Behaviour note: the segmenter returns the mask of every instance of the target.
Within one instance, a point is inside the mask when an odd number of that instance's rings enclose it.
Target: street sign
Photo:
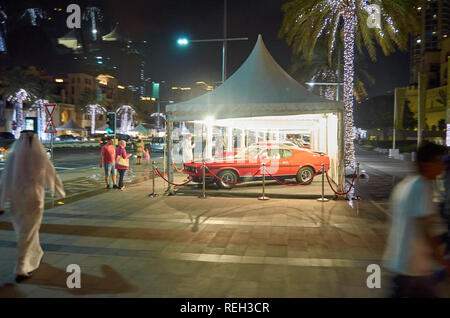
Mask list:
[[[47,125],[45,132],[46,133],[57,133],[56,129],[51,119],[50,120]]]
[[[56,107],[56,104],[45,104],[45,108],[47,113],[50,118],[51,118]]]

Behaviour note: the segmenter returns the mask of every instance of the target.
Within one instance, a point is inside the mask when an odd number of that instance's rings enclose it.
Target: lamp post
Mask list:
[[[245,37],[237,38],[228,38],[227,35],[227,0],[224,0],[224,21],[223,19],[224,31],[223,38],[214,39],[196,40],[190,40],[186,38],[179,38],[177,41],[178,45],[182,46],[186,46],[190,43],[209,42],[223,42],[222,49],[222,84],[226,79],[226,71],[227,49],[227,41],[232,41],[249,40]]]

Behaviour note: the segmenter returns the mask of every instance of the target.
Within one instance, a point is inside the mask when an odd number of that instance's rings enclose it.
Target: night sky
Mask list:
[[[53,3],[59,7],[72,3],[78,3],[82,6],[99,4],[103,10],[104,20],[98,29],[101,35],[108,34],[117,21],[128,31],[133,40],[146,40],[150,47],[146,62],[146,76],[157,82],[165,81],[170,85],[192,85],[195,81],[216,82],[221,80],[222,56],[222,44],[218,42],[214,43],[193,43],[187,47],[181,47],[176,44],[177,38],[183,36],[193,39],[223,38],[223,0],[100,0],[96,1],[46,0],[45,4],[49,5]],[[262,34],[266,46],[276,61],[288,72],[291,64],[291,49],[278,35],[282,20],[281,6],[287,0],[228,0],[228,37],[248,37],[249,41],[234,41],[228,43],[228,63],[227,72],[228,78],[243,63],[250,53],[256,41],[258,34]],[[408,85],[409,63],[409,53],[399,52],[385,58],[379,50],[377,63],[368,62],[369,71],[376,80],[375,85],[367,87],[370,96],[377,96],[393,90],[393,88]],[[19,1],[14,0],[15,6],[20,6]],[[68,30],[61,30],[61,35],[66,34]]]
[[[184,36],[193,39],[203,39],[220,38],[223,34],[223,0],[136,0],[124,1],[108,0],[103,2],[106,15],[124,25],[136,37],[149,40],[150,46],[150,55],[147,62],[147,73],[155,81],[165,80],[176,85],[189,85],[196,81],[214,82],[221,79],[222,43],[193,43],[188,47],[180,47],[176,45],[177,37]],[[227,72],[229,77],[244,62],[254,45],[258,34],[262,34],[265,43],[273,57],[288,72],[291,61],[291,49],[278,35],[282,20],[281,6],[286,0],[228,0],[228,37],[248,37],[249,41],[236,41],[228,43],[228,63]],[[377,81],[374,85],[367,87],[369,96],[376,96],[408,84],[409,56],[408,52],[398,52],[386,58],[379,50],[377,62],[369,62],[368,69]]]

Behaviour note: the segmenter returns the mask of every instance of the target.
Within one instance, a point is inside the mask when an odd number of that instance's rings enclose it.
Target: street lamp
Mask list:
[[[189,40],[185,38],[179,38],[177,41],[178,45],[183,46],[185,46],[189,44]]]
[[[179,38],[177,41],[178,45],[182,46],[186,46],[190,43],[201,42],[221,42],[223,43],[222,66],[222,83],[225,81],[226,77],[226,70],[227,48],[227,42],[229,41],[248,40],[248,38],[227,38],[227,0],[224,0],[224,33],[223,38],[217,39],[195,40],[190,40],[186,38]]]

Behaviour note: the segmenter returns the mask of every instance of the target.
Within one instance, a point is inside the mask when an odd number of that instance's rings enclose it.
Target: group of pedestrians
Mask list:
[[[108,189],[118,189],[122,191],[126,189],[123,182],[126,171],[129,169],[129,158],[132,156],[126,152],[126,141],[120,140],[117,149],[114,145],[114,140],[112,137],[107,140],[107,144],[101,148],[100,168],[104,167],[106,187]],[[150,157],[149,150],[145,148],[144,142],[138,137],[135,147],[135,151],[137,159],[137,165],[142,165],[143,156],[148,164]],[[119,180],[117,185],[116,178],[116,169],[119,175]],[[111,177],[113,185],[110,184],[110,177]]]

